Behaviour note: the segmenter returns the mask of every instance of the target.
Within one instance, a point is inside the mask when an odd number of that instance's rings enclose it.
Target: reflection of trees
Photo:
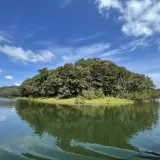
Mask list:
[[[10,99],[6,100],[8,99],[3,99],[1,100],[0,98],[0,107],[4,107],[5,106],[10,107],[14,107],[15,105],[15,101],[13,100],[8,100]]]
[[[85,142],[103,145],[106,146],[114,146],[120,148],[128,148],[132,149],[130,145],[126,141],[127,138],[131,138],[131,136],[139,131],[143,131],[147,128],[149,129],[152,125],[157,123],[158,117],[158,104],[154,103],[152,108],[150,103],[147,103],[140,106],[133,106],[110,108],[102,108],[102,109],[83,107],[78,109],[66,106],[52,106],[43,104],[39,104],[32,102],[19,100],[17,103],[17,111],[21,118],[29,123],[31,127],[35,128],[35,133],[41,135],[45,132],[49,134],[60,138],[56,144],[63,149],[69,151],[78,153],[84,149],[76,148],[72,149],[69,142],[73,139],[81,142]]]

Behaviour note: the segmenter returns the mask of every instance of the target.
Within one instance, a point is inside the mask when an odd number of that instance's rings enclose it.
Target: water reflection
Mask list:
[[[155,159],[159,158],[157,153],[160,153],[160,144],[158,144],[153,141],[149,141],[156,149],[154,154],[150,154],[144,153],[142,147],[145,144],[140,143],[142,146],[135,144],[139,144],[135,141],[133,141],[138,134],[139,133],[145,133],[145,131],[152,131],[159,123],[159,103],[149,103],[138,105],[133,105],[122,107],[100,108],[79,107],[79,108],[67,106],[54,105],[47,105],[33,102],[29,101],[25,101],[19,100],[16,107],[17,112],[22,119],[29,123],[30,127],[34,129],[34,134],[37,135],[43,139],[45,134],[48,134],[54,138],[55,145],[67,153],[72,153],[80,155],[84,155],[88,157],[101,158],[105,159],[106,157],[112,159],[118,158],[125,159]],[[31,156],[29,153],[24,156]],[[48,142],[43,143],[48,145]],[[43,152],[44,148],[40,151]],[[148,150],[149,153],[152,150]]]
[[[10,99],[4,98],[0,98],[0,107],[14,107],[16,102],[16,99]]]

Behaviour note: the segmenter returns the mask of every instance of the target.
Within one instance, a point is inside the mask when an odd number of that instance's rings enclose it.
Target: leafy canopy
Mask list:
[[[53,97],[58,96],[61,98],[67,98],[79,96],[83,96],[88,99],[97,98],[107,96],[111,96],[123,98],[132,99],[137,101],[142,100],[152,100],[160,97],[160,93],[159,90],[156,90],[152,80],[147,76],[140,74],[134,73],[128,70],[124,67],[117,66],[115,63],[107,60],[102,60],[98,58],[94,58],[92,59],[81,59],[74,64],[68,63],[63,66],[57,68],[53,70],[49,70],[46,68],[39,70],[37,75],[32,78],[25,80],[20,87],[20,92],[22,96],[29,97],[29,96],[36,97]]]

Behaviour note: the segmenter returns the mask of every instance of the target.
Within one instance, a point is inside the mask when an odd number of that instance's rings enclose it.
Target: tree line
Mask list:
[[[0,97],[19,97],[20,95],[19,88],[16,86],[7,86],[5,87],[0,87]]]
[[[151,78],[142,74],[134,73],[128,70],[124,67],[118,66],[113,62],[106,60],[102,60],[98,58],[89,59],[81,59],[74,63],[67,63],[62,66],[58,67],[55,69],[49,70],[46,68],[40,69],[38,74],[31,78],[26,79],[19,88],[21,96],[26,97],[52,97],[67,98],[81,96],[87,98],[87,99],[98,98],[106,96],[110,96],[123,98],[130,99],[137,101],[144,100],[152,100],[156,99],[160,97],[160,90],[155,88],[155,86]]]

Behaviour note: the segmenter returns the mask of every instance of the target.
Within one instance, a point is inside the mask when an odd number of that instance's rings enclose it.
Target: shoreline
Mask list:
[[[20,97],[16,99],[19,100],[25,100],[38,102],[48,104],[52,104],[67,105],[78,106],[82,105],[83,106],[87,105],[94,106],[110,106],[114,105],[112,106],[117,106],[129,104],[133,104],[134,102],[131,100],[117,98],[111,97],[106,97],[102,99],[98,99],[86,100],[86,99],[82,102],[84,103],[76,103],[76,98],[63,99],[53,98],[30,98],[24,97]]]

